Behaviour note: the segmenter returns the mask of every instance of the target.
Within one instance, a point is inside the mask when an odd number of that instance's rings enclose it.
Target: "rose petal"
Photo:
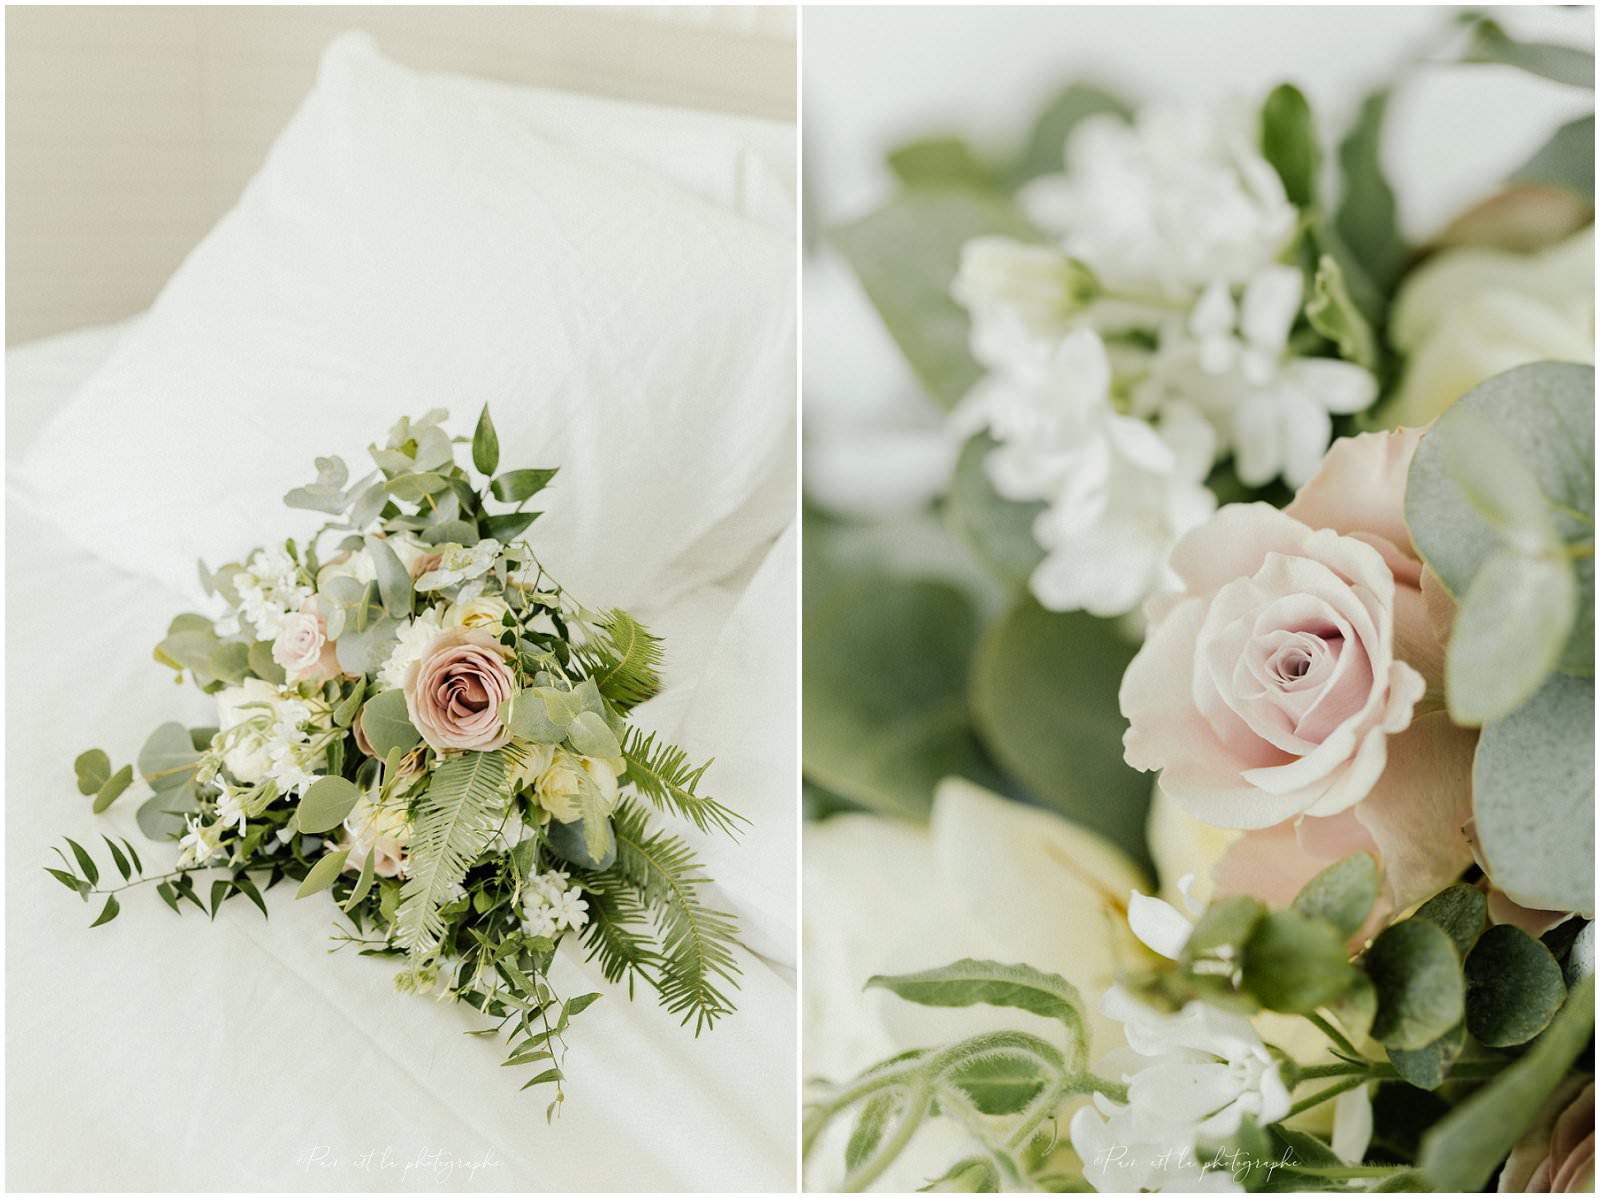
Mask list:
[[[1395,547],[1409,551],[1413,545],[1404,521],[1404,499],[1407,471],[1424,429],[1401,429],[1391,433],[1370,433],[1339,439],[1328,449],[1320,469],[1297,493],[1293,501],[1284,510],[1285,514],[1314,528],[1329,529],[1342,534],[1362,534],[1384,538]]]

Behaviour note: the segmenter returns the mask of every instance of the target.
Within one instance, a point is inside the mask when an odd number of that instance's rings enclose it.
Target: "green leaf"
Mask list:
[[[196,810],[198,801],[194,784],[191,778],[180,787],[160,791],[140,805],[136,817],[142,832],[150,839],[158,841],[172,839],[184,831],[183,815]]]
[[[954,136],[943,136],[923,139],[897,147],[887,154],[887,165],[901,183],[912,186],[944,184],[989,189],[999,188],[1000,182],[996,170],[982,160],[967,140]]]
[[[1563,557],[1524,557],[1507,548],[1492,553],[1480,566],[1456,613],[1446,654],[1446,701],[1452,721],[1471,728],[1507,716],[1530,699],[1560,662],[1577,614],[1578,588],[1573,569]]]
[[[234,889],[246,896],[265,918],[270,918],[263,897],[258,888],[245,872],[241,871],[230,880]]]
[[[1378,1006],[1370,1034],[1388,1047],[1410,1050],[1422,1049],[1459,1023],[1464,1014],[1464,989],[1459,958],[1449,934],[1431,921],[1412,918],[1386,928],[1374,941],[1364,958],[1364,967],[1377,992]]]
[[[101,912],[89,926],[97,927],[109,922],[117,916],[120,910],[120,906],[115,895],[108,895]]]
[[[195,750],[188,731],[180,723],[168,722],[157,727],[147,740],[138,757],[138,769],[145,782],[158,792],[178,789],[193,781],[199,755]]]
[[[83,882],[74,875],[64,870],[46,866],[45,871],[75,893],[86,900],[87,896],[86,889],[87,883]]]
[[[1484,727],[1473,762],[1472,797],[1475,828],[1487,873],[1500,889],[1526,908],[1562,911],[1594,911],[1594,682],[1554,674],[1526,705]]]
[[[495,478],[491,485],[492,494],[502,502],[520,503],[542,490],[556,475],[557,469],[520,469],[505,473]]]
[[[1317,179],[1320,162],[1320,149],[1314,120],[1308,103],[1298,88],[1286,83],[1278,86],[1268,95],[1261,112],[1260,134],[1262,154],[1278,173],[1290,202],[1300,208],[1312,207],[1317,201]]]
[[[133,776],[133,766],[126,765],[109,777],[99,790],[92,805],[93,812],[97,814],[106,810],[131,784]]]
[[[937,782],[952,774],[987,783],[995,778],[972,732],[967,707],[968,669],[976,639],[976,617],[967,599],[956,588],[940,583],[873,576],[840,588],[805,612],[803,627],[802,735],[805,776],[833,792],[880,813],[917,816],[928,811]]]
[[[1183,956],[1186,963],[1225,950],[1237,955],[1266,914],[1266,907],[1258,900],[1242,894],[1220,898],[1212,902],[1196,923],[1184,946]]]
[[[1502,547],[1518,548],[1527,535],[1492,522],[1485,514],[1519,502],[1491,500],[1468,463],[1452,462],[1447,449],[1453,437],[1440,431],[1458,422],[1482,422],[1535,479],[1561,542],[1594,540],[1594,367],[1546,361],[1505,371],[1472,389],[1445,412],[1419,444],[1408,473],[1404,516],[1417,550],[1455,598],[1465,597],[1482,565]],[[1564,672],[1586,677],[1593,674],[1594,612],[1593,555],[1574,561],[1579,588],[1577,613],[1559,665]],[[1479,488],[1473,496],[1463,489],[1464,478]],[[1467,433],[1474,445],[1484,438]]]
[[[961,1091],[982,1115],[997,1116],[1019,1113],[1039,1094],[1045,1083],[1038,1061],[1029,1055],[991,1054],[972,1058],[949,1070],[941,1080]]]
[[[1332,255],[1324,253],[1319,257],[1305,311],[1308,321],[1315,330],[1335,344],[1341,357],[1373,372],[1379,363],[1379,344],[1377,334],[1352,295],[1343,269]]]
[[[1323,919],[1330,923],[1347,939],[1363,926],[1377,898],[1379,877],[1376,860],[1368,853],[1357,853],[1321,870],[1296,896],[1292,906],[1304,915]]]
[[[933,1007],[966,1007],[980,1004],[1018,1009],[1063,1023],[1080,1056],[1087,1046],[1083,1001],[1077,990],[1062,977],[1027,966],[964,958],[949,965],[905,975],[875,975],[868,980],[867,988],[883,988],[910,1002]]]
[[[1590,976],[1573,988],[1564,1006],[1545,1033],[1524,1054],[1460,1104],[1424,1135],[1418,1161],[1436,1192],[1477,1192],[1484,1189],[1517,1140],[1535,1119],[1549,1094],[1588,1048],[1594,1024],[1594,980]]]
[[[1510,66],[1561,83],[1592,90],[1595,82],[1595,63],[1592,51],[1569,45],[1526,41],[1513,38],[1495,21],[1481,17],[1473,21],[1471,42],[1460,60],[1464,63],[1496,64]]]
[[[489,477],[498,469],[500,451],[498,437],[489,412],[489,407],[485,403],[475,429],[472,446],[473,463],[479,473]]]
[[[603,758],[616,758],[622,755],[621,746],[603,717],[592,712],[585,711],[578,714],[567,728],[567,739],[572,748],[581,755]]]
[[[342,906],[342,910],[349,912],[359,905],[369,892],[374,882],[375,872],[376,853],[368,852],[362,864],[356,884],[348,898]]]
[[[1560,127],[1543,147],[1511,175],[1511,181],[1524,184],[1543,184],[1560,186],[1594,206],[1594,173],[1595,116],[1591,114],[1576,119]]]
[[[1477,1040],[1489,1047],[1509,1047],[1526,1043],[1548,1026],[1567,997],[1561,967],[1544,944],[1511,924],[1500,924],[1485,931],[1465,961],[1467,1028]]]
[[[1387,1048],[1386,1055],[1403,1080],[1423,1090],[1435,1090],[1445,1081],[1451,1068],[1465,1044],[1465,1023],[1458,1023],[1453,1028],[1420,1049],[1410,1050]]]
[[[600,637],[575,649],[580,661],[601,694],[624,712],[654,696],[661,688],[660,670],[663,659],[661,641],[647,630],[640,622],[621,609],[612,609],[598,623]]]
[[[108,755],[100,749],[91,749],[81,754],[75,759],[74,768],[80,793],[87,796],[95,795],[109,779],[112,771]]]
[[[1328,921],[1311,917],[1291,908],[1265,914],[1242,949],[1241,969],[1244,988],[1268,1009],[1293,1013],[1306,1013],[1335,999],[1351,985],[1352,973],[1344,947],[1344,936]]]
[[[1126,765],[1122,751],[1123,720],[1117,703],[1121,680],[1136,648],[1121,637],[1116,624],[1081,613],[1052,613],[1026,597],[990,627],[973,658],[970,706],[980,737],[997,762],[1041,803],[1113,841],[1136,862],[1149,865],[1144,829],[1151,791],[1149,780]]]
[[[1415,913],[1414,918],[1424,919],[1439,925],[1451,938],[1459,954],[1464,960],[1487,922],[1487,900],[1479,889],[1464,883],[1456,883],[1425,902]]]
[[[968,316],[949,294],[964,243],[986,233],[1036,241],[1039,236],[1010,199],[976,189],[945,186],[925,186],[905,190],[888,204],[860,220],[835,232],[836,242],[918,379],[941,407],[953,408],[982,374],[968,349]]]
[[[710,761],[693,767],[682,749],[664,741],[657,745],[655,733],[645,734],[630,726],[626,733],[621,752],[627,765],[626,780],[638,794],[650,801],[658,810],[669,811],[688,819],[702,831],[714,828],[733,836],[745,818],[711,796],[697,793]]]
[[[354,808],[361,796],[361,790],[353,783],[341,777],[329,775],[319,778],[306,789],[297,808],[297,821],[300,831],[311,834],[322,834],[338,827]]]
[[[434,772],[428,789],[413,811],[410,849],[411,875],[402,888],[395,929],[395,943],[417,959],[424,956],[439,940],[445,928],[439,910],[450,899],[453,888],[462,881],[472,860],[484,847],[506,805],[504,754],[500,751],[466,753],[441,763]]]
[[[1397,204],[1382,164],[1380,147],[1390,94],[1386,88],[1372,93],[1363,100],[1354,124],[1339,146],[1342,189],[1333,224],[1340,241],[1360,266],[1365,276],[1382,292],[1391,292],[1406,265],[1409,254],[1399,230]]]
[[[893,1122],[901,1104],[899,1095],[892,1091],[885,1091],[877,1094],[864,1103],[845,1146],[844,1157],[846,1169],[853,1172],[872,1156],[881,1142],[889,1125]]]
[[[1115,95],[1090,85],[1073,84],[1066,87],[1049,102],[1036,119],[1025,144],[1010,172],[1013,186],[1017,187],[1041,175],[1060,173],[1065,166],[1065,147],[1079,122],[1090,116],[1107,114],[1129,120],[1133,115],[1132,107]]]
[[[413,590],[410,574],[386,539],[369,534],[365,539],[371,560],[374,564],[379,589],[385,609],[389,615],[397,619],[409,618],[412,610]]]
[[[115,865],[124,881],[130,880],[131,872],[131,866],[125,854],[109,837],[102,835],[102,838],[106,844],[111,854]]]
[[[310,870],[298,888],[295,895],[296,899],[304,898],[330,887],[342,871],[349,850],[341,850],[326,852]]]
[[[285,671],[273,660],[272,653],[273,644],[269,641],[256,641],[247,648],[247,664],[250,671],[258,677],[277,685],[282,685],[286,677]]]
[[[70,848],[85,879],[93,886],[98,884],[99,878],[98,870],[92,858],[81,845],[69,838],[64,838],[66,843]]]
[[[500,714],[503,723],[518,738],[540,744],[557,744],[565,739],[568,727],[575,714],[565,700],[563,693],[547,687],[524,688],[502,704]]]
[[[362,708],[359,717],[362,731],[378,759],[386,760],[392,751],[408,752],[421,740],[420,734],[411,722],[404,692],[398,689],[381,692],[369,698]]]
[[[502,544],[508,544],[515,541],[541,513],[524,511],[484,517],[483,526],[485,535],[498,541]]]
[[[1356,971],[1349,987],[1326,1005],[1326,1009],[1353,1040],[1359,1041],[1368,1037],[1375,1014],[1377,1003],[1376,992],[1369,978],[1363,973]]]
[[[1561,543],[1540,485],[1540,481],[1510,442],[1500,436],[1495,427],[1468,406],[1441,420],[1432,435],[1452,481],[1482,521],[1497,533],[1501,543],[1524,556],[1540,555]]]
[[[1045,505],[1041,503],[1018,503],[1000,497],[994,490],[983,464],[996,443],[988,434],[980,434],[967,441],[957,461],[944,499],[943,514],[952,534],[970,549],[977,560],[989,568],[1000,581],[1020,592],[1045,555],[1033,533],[1033,523]]]

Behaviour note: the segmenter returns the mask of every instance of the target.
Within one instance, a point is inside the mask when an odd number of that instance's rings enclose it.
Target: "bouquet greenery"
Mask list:
[[[1050,912],[1065,946],[1056,971],[977,958],[868,983],[929,1007],[1011,1007],[1056,1021],[1054,1036],[1007,1030],[891,1057],[846,1082],[816,1081],[806,1103],[806,1150],[814,1172],[856,1190],[886,1179],[935,1117],[971,1148],[927,1189],[1173,1191],[1583,1188],[1593,1173],[1594,628],[1593,116],[1574,121],[1427,248],[1406,244],[1379,152],[1391,87],[1365,97],[1328,161],[1309,100],[1286,83],[1254,105],[1132,107],[1099,87],[1071,86],[1042,114],[1021,152],[1000,156],[954,138],[928,138],[890,154],[899,193],[833,238],[960,447],[933,521],[891,529],[812,510],[807,543],[805,769],[813,818],[943,815],[954,801],[951,775],[1054,809],[1078,826],[1067,867],[1093,882],[1089,910]],[[1593,88],[1591,53],[1514,40],[1489,19],[1465,14],[1426,58],[1517,67],[1563,85]],[[1126,1042],[1089,1042],[1108,1023]]]
[[[103,812],[140,777],[154,793],[138,809],[139,826],[151,839],[179,841],[176,863],[149,874],[132,842],[104,837],[109,866],[71,839],[49,872],[86,902],[103,897],[94,927],[117,917],[121,892],[146,884],[176,913],[187,903],[210,914],[238,895],[268,913],[263,894],[288,878],[301,898],[325,892],[348,922],[335,939],[404,963],[396,988],[463,1001],[493,1021],[474,1035],[507,1036],[507,1063],[534,1071],[524,1087],[553,1084],[558,1108],[568,1022],[601,995],[556,996],[547,973],[559,943],[573,933],[610,983],[642,981],[697,1034],[733,1009],[729,991],[738,987],[737,924],[703,899],[709,879],[687,843],[654,824],[657,812],[733,836],[743,818],[700,789],[707,766],[630,723],[629,714],[661,689],[662,643],[625,611],[586,609],[548,575],[523,535],[539,513],[526,506],[555,476],[555,469],[499,469],[499,440],[486,407],[470,444],[474,475],[459,465],[442,409],[397,423],[384,446],[370,447],[377,471],[353,483],[341,458],[318,458],[316,481],[287,493],[286,504],[330,517],[307,542],[274,544],[201,576],[223,613],[178,615],[154,656],[216,699],[216,727],[159,726],[131,765],[116,769],[98,748],[76,759],[77,787]]]

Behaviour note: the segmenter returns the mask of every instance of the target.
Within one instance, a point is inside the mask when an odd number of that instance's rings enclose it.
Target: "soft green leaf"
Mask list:
[[[1565,188],[1593,206],[1595,193],[1594,176],[1595,116],[1591,114],[1576,119],[1560,127],[1543,147],[1511,175],[1511,181],[1524,184],[1547,184]]]
[[[966,1096],[981,1114],[992,1116],[1014,1114],[1023,1110],[1042,1089],[1046,1080],[1036,1059],[1022,1055],[990,1054],[963,1062],[945,1074],[943,1080]]]
[[[1326,920],[1311,917],[1291,908],[1267,913],[1258,924],[1243,948],[1241,967],[1244,988],[1268,1009],[1294,1013],[1306,1013],[1333,1000],[1350,986],[1353,974],[1345,952],[1343,934]]]
[[[1445,889],[1423,904],[1413,916],[1438,924],[1451,938],[1459,955],[1464,959],[1487,922],[1487,900],[1481,891],[1469,884],[1457,883]]]
[[[80,754],[75,760],[74,765],[79,793],[88,796],[95,795],[111,777],[112,771],[109,756],[101,749],[92,749]]]
[[[1391,1047],[1386,1050],[1386,1055],[1402,1079],[1422,1090],[1435,1090],[1443,1083],[1465,1044],[1465,1023],[1460,1023],[1420,1049],[1404,1050]]]
[[[323,855],[310,870],[298,888],[295,895],[296,899],[305,898],[331,886],[342,870],[349,851],[341,849],[331,851]]]
[[[1341,357],[1370,371],[1378,369],[1379,345],[1377,334],[1352,295],[1342,267],[1331,254],[1322,254],[1319,258],[1305,309],[1307,319],[1313,328],[1336,345]]]
[[[1523,460],[1515,446],[1499,434],[1496,427],[1468,406],[1439,421],[1431,434],[1449,477],[1482,521],[1514,552],[1524,555],[1540,555],[1561,543],[1537,476]]]
[[[1472,800],[1475,828],[1486,870],[1497,886],[1525,908],[1564,911],[1594,910],[1594,740],[1595,714],[1593,681],[1553,674],[1531,700],[1506,717],[1485,725],[1473,762]]]
[[[1559,663],[1577,614],[1578,591],[1573,569],[1563,557],[1525,557],[1505,548],[1485,558],[1456,611],[1446,655],[1446,701],[1452,721],[1470,728],[1506,716],[1529,700]]]
[[[45,871],[82,898],[86,899],[85,883],[72,874],[64,870],[46,866]]]
[[[1026,966],[965,958],[949,965],[904,975],[876,975],[867,980],[867,988],[883,988],[908,1001],[932,1007],[964,1007],[981,1004],[1018,1009],[1062,1022],[1080,1055],[1087,1045],[1083,1000],[1076,989],[1062,977]]]
[[[85,879],[93,886],[98,884],[99,878],[99,871],[92,858],[82,846],[69,838],[64,838],[66,843],[70,848]]]
[[[109,837],[101,835],[112,856],[114,864],[124,881],[129,880],[131,875],[131,865],[123,851]]]
[[[1265,906],[1257,899],[1242,894],[1215,899],[1198,920],[1184,945],[1183,956],[1187,962],[1225,950],[1236,956],[1267,912]]]
[[[945,185],[968,186],[980,189],[994,189],[1000,185],[996,169],[984,161],[966,139],[954,136],[941,136],[921,139],[895,148],[887,154],[887,166],[904,185]]]
[[[900,1105],[900,1096],[892,1091],[884,1091],[875,1095],[863,1104],[845,1146],[844,1155],[846,1169],[853,1172],[874,1154],[895,1117]]]
[[[1460,961],[1449,935],[1432,921],[1411,918],[1386,928],[1374,941],[1364,958],[1364,967],[1377,992],[1378,1008],[1370,1034],[1388,1047],[1409,1050],[1422,1049],[1459,1023],[1464,1013],[1464,991]]]
[[[370,558],[374,565],[379,589],[385,609],[395,619],[408,619],[412,611],[413,589],[410,574],[386,539],[370,534],[365,539]]]
[[[192,777],[176,788],[161,790],[139,806],[136,816],[141,830],[149,839],[158,841],[170,839],[181,834],[184,829],[183,815],[196,810],[198,800]]]
[[[1499,23],[1480,16],[1473,22],[1471,42],[1461,58],[1461,62],[1507,65],[1561,83],[1592,90],[1595,82],[1595,59],[1592,51],[1571,45],[1527,41],[1510,37]]]
[[[988,629],[973,660],[969,705],[981,739],[996,761],[1041,803],[1111,840],[1139,864],[1149,863],[1144,830],[1151,791],[1149,780],[1125,764],[1122,749],[1123,722],[1117,702],[1121,679],[1136,649],[1120,635],[1116,624],[1081,613],[1050,613],[1030,598],[1022,600]],[[927,641],[940,634],[936,629],[926,631]]]
[[[541,491],[556,475],[557,469],[520,469],[497,476],[491,484],[492,494],[499,500],[510,503],[520,503]]]
[[[109,922],[117,916],[120,910],[120,906],[115,895],[108,895],[101,912],[89,926],[96,927]]]
[[[1537,1117],[1546,1098],[1588,1047],[1593,1030],[1595,1009],[1593,977],[1574,987],[1558,1016],[1531,1048],[1488,1083],[1465,1099],[1424,1135],[1418,1161],[1435,1190],[1448,1193],[1477,1192],[1484,1189],[1517,1140]]]
[[[322,834],[338,827],[354,808],[361,795],[361,790],[353,783],[339,776],[325,776],[317,779],[305,791],[297,809],[297,822],[300,831],[311,834]]]
[[[1262,154],[1273,167],[1282,181],[1289,201],[1297,207],[1311,207],[1317,202],[1317,180],[1320,163],[1320,148],[1316,129],[1309,105],[1298,88],[1286,83],[1278,86],[1268,95],[1261,112],[1260,138]]]
[[[372,695],[363,706],[359,716],[362,731],[377,758],[386,760],[392,751],[408,752],[420,741],[420,734],[411,722],[404,692],[398,688]]]
[[[1333,223],[1340,241],[1360,266],[1366,277],[1381,291],[1391,291],[1405,267],[1409,255],[1399,229],[1397,202],[1386,177],[1381,154],[1382,137],[1390,94],[1387,88],[1368,95],[1362,102],[1355,123],[1339,145],[1342,192]]]
[[[1548,1026],[1567,995],[1561,968],[1545,945],[1513,925],[1499,924],[1485,931],[1465,960],[1467,1028],[1475,1038],[1489,1047],[1509,1047],[1526,1043]]]
[[[261,913],[264,919],[269,917],[264,899],[255,883],[249,878],[247,874],[242,871],[231,879],[231,883],[234,889],[245,896]]]
[[[998,1177],[993,1164],[984,1158],[972,1157],[956,1162],[945,1173],[919,1188],[920,1192],[999,1193]]]
[[[479,473],[489,477],[498,469],[500,451],[498,437],[489,412],[489,407],[485,403],[475,429],[472,446],[473,463]]]
[[[983,463],[996,443],[985,433],[968,440],[958,459],[945,495],[943,512],[948,527],[1000,581],[1020,592],[1045,555],[1033,533],[1033,523],[1045,505],[1041,503],[1017,503],[998,496],[989,480]]]
[[[917,377],[940,405],[950,409],[963,397],[982,372],[968,351],[968,316],[949,294],[965,242],[986,233],[1033,241],[1038,235],[1011,200],[982,190],[947,186],[925,186],[905,190],[887,205],[835,233],[836,242]]]
[[[485,517],[483,521],[484,534],[504,544],[512,544],[541,513],[530,511],[523,511]]]
[[[107,779],[98,792],[92,805],[92,811],[98,814],[106,810],[131,784],[133,776],[133,766],[125,765]]]
[[[1365,922],[1377,898],[1379,877],[1376,860],[1368,853],[1357,853],[1321,870],[1296,896],[1293,906],[1303,914],[1330,922],[1346,938],[1355,934]]]
[[[1326,1009],[1346,1032],[1352,1040],[1359,1041],[1367,1037],[1376,1014],[1377,1001],[1376,992],[1369,978],[1363,973],[1355,972],[1350,986],[1327,1004]]]
[[[1129,120],[1133,114],[1131,107],[1120,98],[1092,85],[1071,84],[1058,93],[1045,107],[1036,119],[1025,144],[1010,172],[1013,186],[1018,187],[1042,175],[1061,173],[1065,165],[1065,147],[1080,121],[1092,116],[1109,115]]]
[[[169,722],[156,727],[139,753],[138,770],[144,781],[158,793],[179,788],[193,781],[199,755],[194,748],[188,731],[179,723]]]
[[[586,711],[578,714],[567,728],[567,740],[574,750],[581,755],[603,758],[616,758],[621,756],[622,750],[614,734],[602,716]]]

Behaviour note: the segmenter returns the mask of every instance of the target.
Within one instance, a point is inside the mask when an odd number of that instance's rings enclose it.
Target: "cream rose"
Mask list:
[[[1550,248],[1530,255],[1473,247],[1442,251],[1409,276],[1397,296],[1390,324],[1391,339],[1407,359],[1400,385],[1377,416],[1384,425],[1423,425],[1436,418],[1466,392],[1493,375],[1538,360],[1594,362],[1594,235],[1592,226]]]
[[[405,672],[403,686],[410,718],[429,745],[438,750],[489,750],[501,747],[510,739],[510,733],[499,716],[500,705],[516,691],[515,680],[507,663],[508,650],[488,634],[471,628],[443,631]]]
[[[326,621],[316,608],[314,599],[309,599],[299,610],[284,617],[272,647],[272,659],[284,669],[290,682],[309,681],[321,682],[338,676],[340,672],[334,643],[328,638]]]
[[[1421,433],[1408,431],[1346,439],[1333,446],[1318,473],[1283,512],[1262,504],[1230,506],[1179,542],[1170,560],[1184,591],[1151,602],[1148,637],[1125,675],[1119,700],[1126,719],[1125,756],[1136,769],[1159,770],[1162,790],[1189,814],[1212,826],[1252,831],[1229,848],[1213,872],[1219,893],[1246,891],[1283,901],[1326,862],[1356,851],[1372,851],[1383,861],[1392,897],[1401,904],[1429,894],[1471,861],[1462,827],[1469,815],[1472,734],[1456,729],[1440,711],[1417,715],[1418,701],[1441,688],[1443,651],[1423,598],[1423,572],[1403,523],[1404,476]]]
[[[615,808],[619,795],[619,779],[623,766],[620,760],[581,756],[558,747],[550,751],[548,763],[533,783],[534,792],[540,803],[556,820],[566,823],[579,819],[583,813],[579,800],[586,791],[592,791],[599,798],[606,815]]]
[[[375,875],[386,877],[403,877],[409,875],[409,860],[405,853],[411,831],[403,803],[381,807],[373,804],[364,793],[343,822],[345,846],[349,851],[343,868],[360,872],[370,854],[373,858]]]
[[[443,623],[446,627],[479,628],[493,632],[497,638],[502,628],[502,619],[509,611],[509,605],[500,596],[480,595],[470,600],[452,604],[445,615]]]

